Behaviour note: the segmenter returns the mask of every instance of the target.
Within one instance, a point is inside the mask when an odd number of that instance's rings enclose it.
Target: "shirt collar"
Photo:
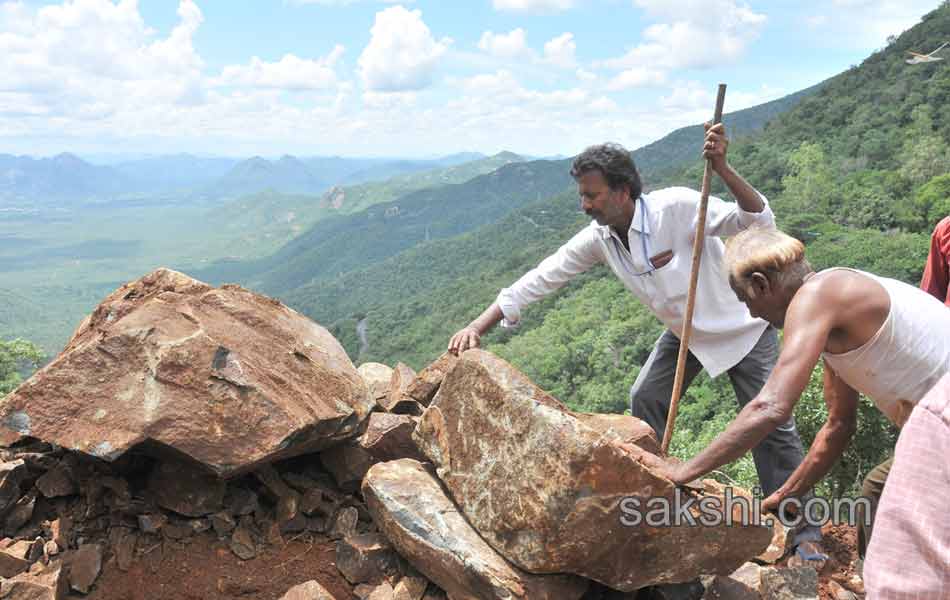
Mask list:
[[[645,204],[645,198],[642,194],[639,199],[635,203],[635,210],[631,224],[631,229],[643,234],[647,235],[651,234],[651,217],[649,209]]]
[[[649,235],[651,234],[651,217],[649,207],[646,208],[646,214],[643,214],[645,203],[644,196],[640,195],[639,201],[635,202],[635,209],[630,229],[639,233]],[[612,235],[612,227],[608,225],[598,225],[595,220],[592,224],[595,228],[602,239],[609,239]]]

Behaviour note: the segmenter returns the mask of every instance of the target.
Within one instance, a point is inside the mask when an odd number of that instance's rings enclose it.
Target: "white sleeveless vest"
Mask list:
[[[852,269],[845,269],[876,280],[887,292],[890,299],[890,310],[884,323],[874,336],[861,347],[842,354],[822,353],[823,357],[831,368],[851,387],[868,396],[881,411],[895,424],[902,426],[919,400],[950,370],[950,309],[926,292],[900,281]]]

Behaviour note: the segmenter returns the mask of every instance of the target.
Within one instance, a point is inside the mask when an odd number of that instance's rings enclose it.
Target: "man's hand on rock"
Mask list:
[[[474,327],[467,326],[453,335],[449,343],[448,351],[454,355],[458,355],[468,349],[475,348],[480,345],[480,334]]]
[[[761,510],[763,513],[768,512],[777,513],[780,504],[783,498],[778,490],[763,500],[761,504]],[[795,507],[793,505],[789,507],[790,511],[794,511]]]
[[[663,458],[650,453],[632,444],[623,442],[618,445],[626,450],[631,454],[635,455],[638,461],[652,471],[670,480],[675,484],[679,485],[687,482],[682,477],[682,464],[677,459],[671,458]]]

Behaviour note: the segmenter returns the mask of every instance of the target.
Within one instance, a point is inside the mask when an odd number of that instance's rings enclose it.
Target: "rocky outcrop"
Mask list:
[[[593,429],[611,437],[615,437],[618,441],[635,445],[655,455],[661,455],[660,445],[652,428],[645,422],[631,416],[616,414],[590,413],[575,413],[573,414],[585,424]]]
[[[169,447],[228,477],[264,462],[322,449],[352,435],[373,406],[373,399],[340,344],[323,328],[276,301],[232,285],[215,288],[169,269],[160,269],[115,291],[82,323],[58,358],[0,402],[0,420],[9,429],[111,461],[146,441],[157,447]]]
[[[390,386],[389,395],[381,401],[384,409],[391,413],[417,415],[422,413],[422,406],[413,398],[407,394],[407,390],[416,378],[415,372],[409,367],[399,362],[393,370]]]
[[[316,581],[309,581],[292,587],[280,600],[335,600],[333,596],[322,586]]]
[[[429,406],[446,374],[457,363],[458,357],[447,352],[432,363],[419,372],[406,388],[405,394],[415,400],[423,406]]]
[[[380,409],[383,410],[385,401],[389,394],[390,384],[394,369],[381,363],[369,362],[361,364],[357,370],[359,374],[363,379],[368,389],[371,396],[377,403]]]
[[[411,458],[422,461],[425,459],[412,438],[412,432],[417,425],[418,417],[377,412],[371,414],[366,430],[358,439],[359,446],[379,461],[387,461],[402,458]]]
[[[438,475],[469,522],[493,548],[520,568],[535,573],[576,573],[626,592],[652,584],[686,582],[704,573],[729,573],[767,547],[773,535],[765,526],[726,525],[706,526],[649,526],[643,518],[647,502],[663,500],[675,515],[676,505],[698,501],[646,466],[646,450],[620,444],[620,435],[589,426],[590,419],[577,416],[504,361],[482,350],[469,350],[447,375],[414,434],[417,443],[436,467]],[[696,505],[685,512],[699,518]],[[636,522],[635,505],[642,509]]]
[[[423,574],[443,589],[455,600],[575,600],[581,597],[587,586],[586,582],[579,578],[561,575],[538,576],[522,572],[510,565],[476,533],[446,495],[437,478],[420,463],[409,458],[374,465],[367,474],[362,489],[369,510],[375,522],[397,550]]]

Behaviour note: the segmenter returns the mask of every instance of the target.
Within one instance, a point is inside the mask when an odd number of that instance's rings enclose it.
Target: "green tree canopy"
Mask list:
[[[42,351],[32,343],[21,339],[16,339],[11,341],[0,340],[0,397],[4,396],[17,387],[22,381],[22,372],[34,370],[39,367],[44,358]]]

